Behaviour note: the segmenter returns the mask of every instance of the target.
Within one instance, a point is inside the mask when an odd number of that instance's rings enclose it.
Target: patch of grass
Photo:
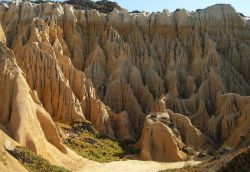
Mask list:
[[[65,168],[56,166],[49,163],[50,162],[46,160],[40,156],[35,154],[35,153],[23,147],[17,147],[13,150],[7,150],[10,154],[16,158],[28,171],[35,172],[69,172]]]
[[[94,128],[91,123],[87,122],[77,122],[75,123],[70,125],[58,123],[57,124],[64,132],[67,136],[67,138],[63,138],[64,144],[76,152],[80,155],[91,160],[97,161],[100,162],[108,162],[115,161],[123,159],[124,156],[130,154],[134,154],[138,153],[138,150],[133,147],[125,143],[119,143],[99,134]]]

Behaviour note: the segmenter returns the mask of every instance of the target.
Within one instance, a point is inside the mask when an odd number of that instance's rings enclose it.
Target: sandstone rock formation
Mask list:
[[[145,121],[144,126],[141,137],[139,141],[138,146],[141,147],[140,157],[144,160],[165,161],[169,162],[174,161],[179,161],[184,160],[188,157],[187,156],[184,152],[181,151],[184,145],[181,140],[181,138],[179,134],[177,129],[172,125],[175,123],[171,123],[169,114],[167,113],[164,113],[160,114],[152,114],[148,116],[147,117]]]
[[[130,141],[134,141],[140,138],[143,159],[150,159],[162,161],[171,161],[185,159],[185,154],[180,150],[181,144],[191,146],[197,149],[205,149],[214,144],[218,146],[225,145],[235,148],[250,142],[248,116],[249,112],[250,76],[250,25],[248,21],[234,10],[230,5],[214,5],[202,10],[191,12],[181,10],[171,13],[165,10],[161,13],[130,13],[125,10],[115,10],[109,14],[104,14],[94,10],[75,10],[72,6],[49,2],[34,4],[29,2],[0,4],[0,21],[2,25],[0,29],[1,52],[0,101],[0,122],[6,132],[16,141],[49,159],[56,160],[49,156],[52,149],[59,154],[65,153],[69,150],[61,143],[55,127],[53,121],[68,122],[89,120],[94,124],[95,128],[103,134],[115,139]],[[161,122],[146,116],[153,112],[160,112],[167,115],[180,134],[179,138],[175,136],[173,130]],[[157,152],[152,151],[152,146],[155,142],[157,146]],[[32,138],[33,132],[41,133]],[[156,139],[157,135],[162,137],[161,141]],[[162,150],[162,144],[168,152]],[[174,149],[169,148],[170,143]],[[168,143],[164,138],[169,138]]]
[[[216,133],[221,135],[219,135],[221,139],[225,140],[224,145],[224,146],[228,146],[233,148],[239,146],[245,146],[249,145],[250,141],[249,136],[249,121],[250,99],[249,95],[244,97],[236,94],[225,94],[225,95],[218,97],[217,104],[216,103],[218,117],[217,115],[216,118],[219,118],[220,122],[220,132]]]
[[[0,42],[3,42],[1,43],[6,44],[6,40],[4,32],[1,25],[0,26]]]
[[[187,155],[182,151],[186,146],[192,147],[199,151],[200,150],[208,149],[211,142],[208,137],[204,135],[196,128],[192,125],[190,120],[186,117],[180,114],[174,113],[169,110],[167,110],[161,113],[152,113],[146,117],[146,118],[142,132],[141,137],[136,146],[141,148],[141,152],[140,154],[142,159],[146,160],[163,161],[178,161],[186,159]]]
[[[69,168],[73,168],[72,164],[75,164],[75,168],[80,164],[77,161],[81,159],[80,157],[63,145],[61,141],[55,126],[50,116],[39,101],[35,91],[31,91],[25,79],[23,71],[17,65],[14,53],[5,46],[3,42],[0,42],[0,114],[1,114],[0,119],[1,132],[3,131],[7,134],[20,145],[28,148],[47,159],[52,163],[60,166],[64,166]],[[5,143],[4,134],[1,134],[3,138],[1,142]],[[10,157],[7,155],[8,160],[13,161]],[[13,166],[13,168],[20,168],[17,166]]]
[[[114,124],[114,130],[116,131],[116,135],[117,139],[123,142],[132,142],[132,143],[136,141],[135,134],[132,128],[132,125],[127,112],[125,110],[123,113],[117,114],[113,116],[112,120]]]

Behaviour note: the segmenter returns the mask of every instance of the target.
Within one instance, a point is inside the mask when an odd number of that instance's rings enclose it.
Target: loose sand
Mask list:
[[[165,163],[149,161],[131,160],[127,160],[125,161],[116,161],[108,163],[100,163],[91,161],[85,165],[82,169],[79,170],[79,172],[157,172],[161,170],[181,168],[188,165],[196,165],[202,162],[200,161],[187,161],[183,162]]]

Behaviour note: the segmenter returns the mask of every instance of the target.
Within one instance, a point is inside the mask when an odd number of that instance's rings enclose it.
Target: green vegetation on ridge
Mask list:
[[[69,172],[65,168],[56,166],[49,163],[49,161],[45,160],[45,159],[26,148],[22,147],[17,147],[13,150],[7,150],[10,154],[18,160],[28,171],[33,172]]]

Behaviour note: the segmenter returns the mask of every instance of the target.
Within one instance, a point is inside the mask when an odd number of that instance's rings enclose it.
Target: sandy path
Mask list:
[[[108,163],[100,163],[91,161],[84,166],[79,172],[157,172],[161,170],[172,169],[181,168],[187,165],[196,165],[202,162],[200,161],[190,161],[182,162],[166,163],[162,163],[150,161],[129,160],[128,160],[124,161],[116,161]]]

